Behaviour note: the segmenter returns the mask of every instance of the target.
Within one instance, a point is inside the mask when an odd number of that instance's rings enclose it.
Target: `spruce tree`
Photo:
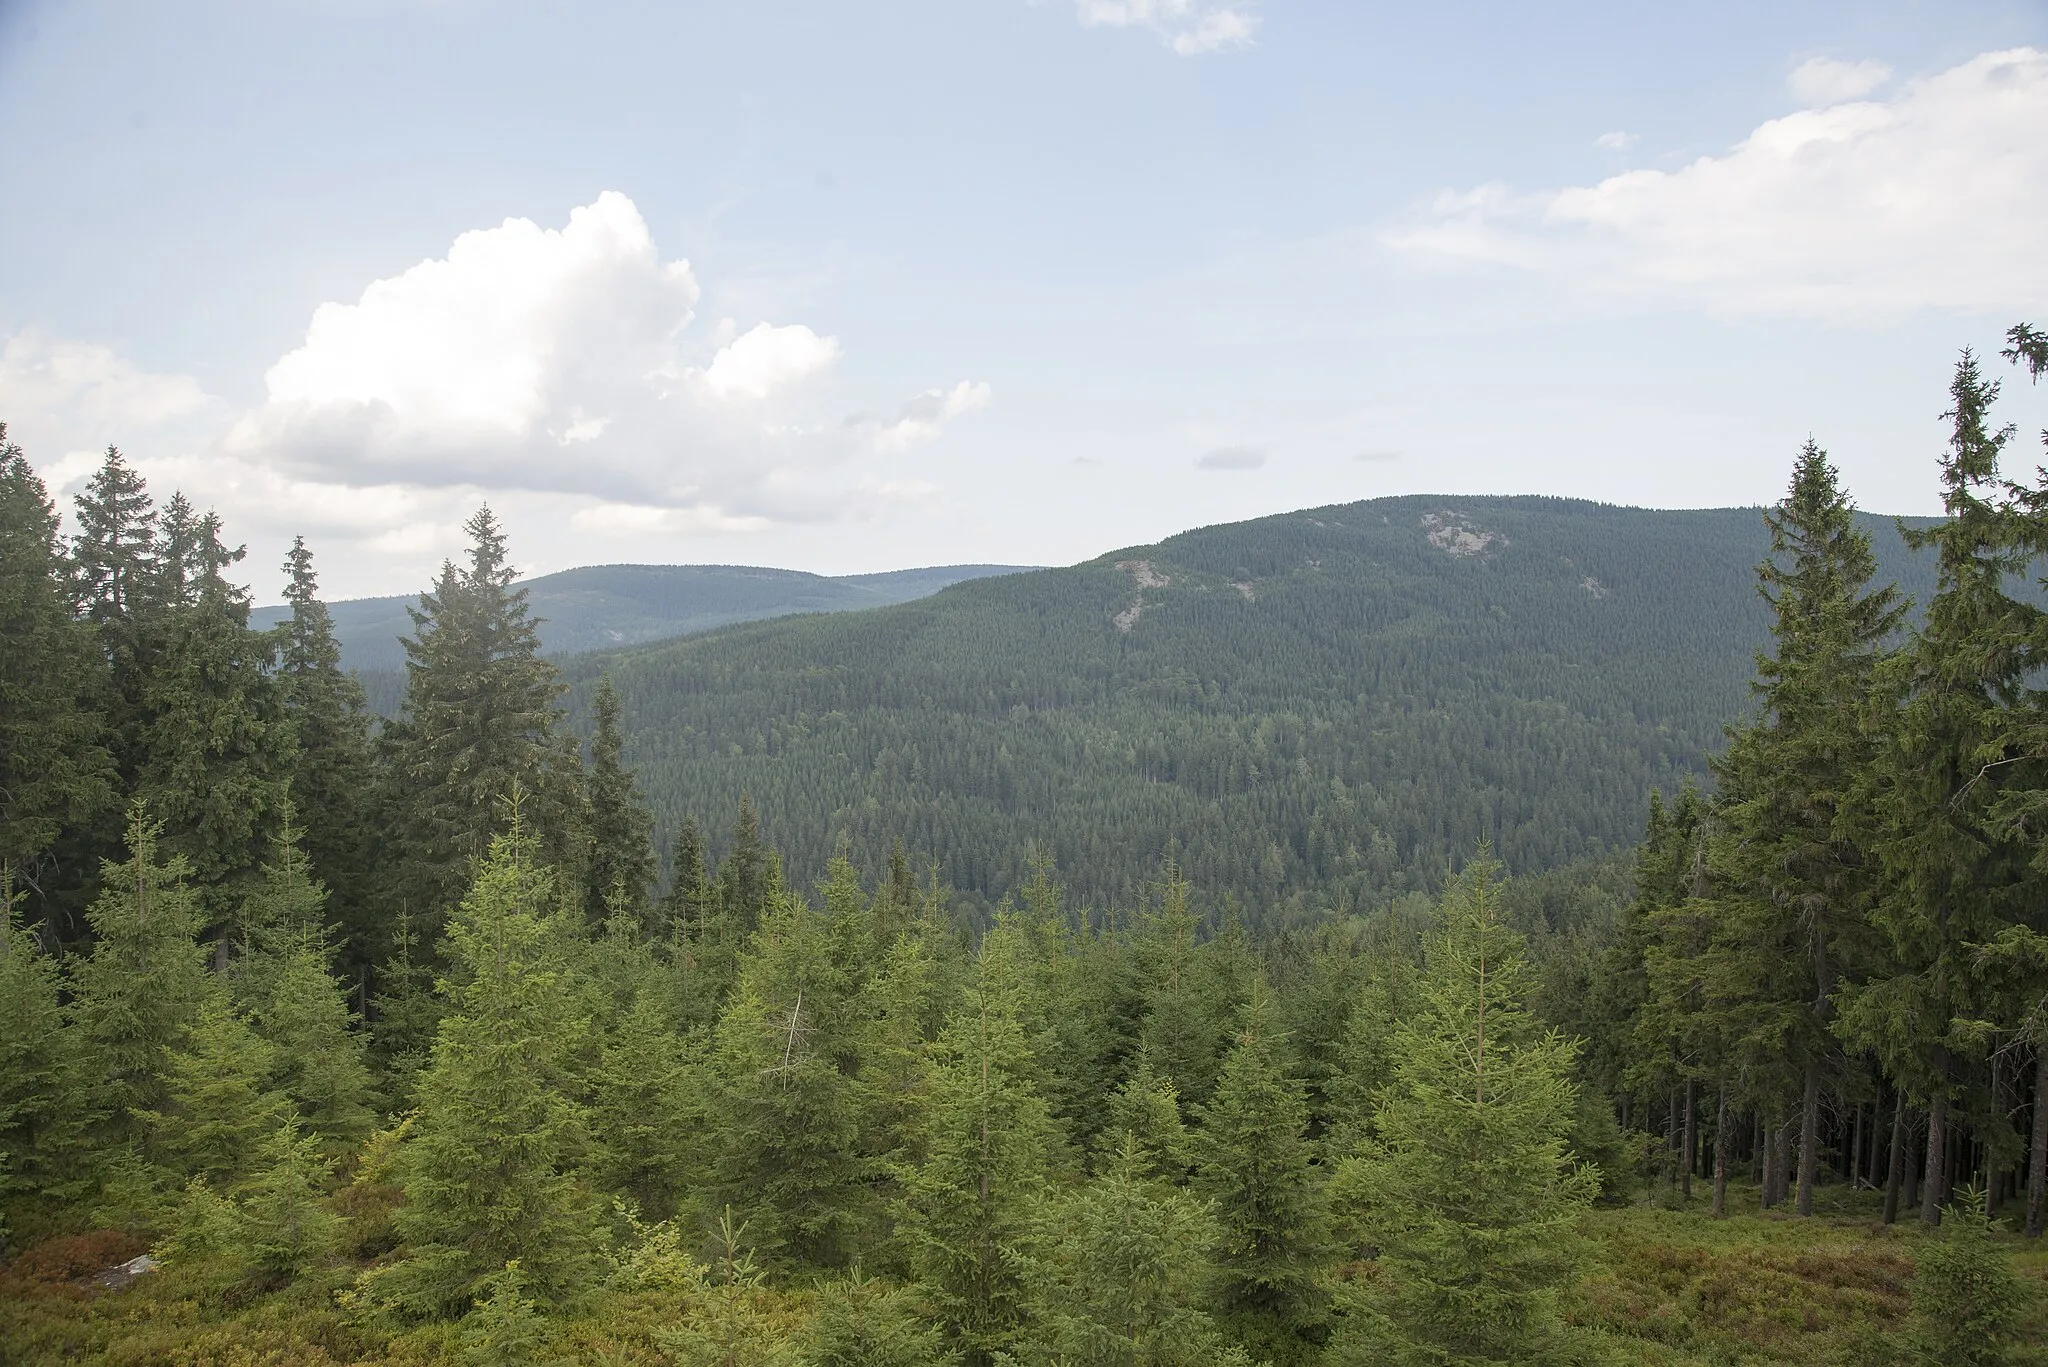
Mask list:
[[[732,832],[730,849],[718,865],[715,908],[720,921],[719,940],[734,947],[744,942],[759,925],[783,887],[780,865],[773,851],[762,840],[758,814],[750,798],[743,793]]]
[[[1912,1286],[1912,1345],[1918,1360],[1944,1367],[2001,1367],[2012,1359],[2027,1293],[2005,1250],[1999,1246],[1991,1221],[1968,1199],[1950,1210],[1950,1220],[1941,1235],[1920,1245]]]
[[[162,825],[165,848],[187,857],[211,922],[225,923],[268,852],[296,761],[296,740],[272,668],[272,640],[248,627],[249,596],[225,576],[245,553],[222,543],[220,518],[210,512],[200,514],[179,494],[165,508],[150,569],[151,612],[134,625],[148,655],[135,691],[131,758],[134,790]]]
[[[585,1024],[571,1015],[557,927],[559,895],[552,876],[538,866],[515,809],[509,833],[499,839],[448,927],[450,1013],[442,1020],[430,1063],[416,1084],[413,1130],[398,1159],[397,1179],[407,1198],[394,1217],[408,1256],[365,1274],[362,1288],[368,1300],[407,1316],[425,1318],[459,1314],[509,1261],[517,1259],[535,1294],[550,1302],[581,1286],[589,1274],[596,1230],[590,1200],[573,1173],[573,1159],[583,1146],[584,1116],[569,1087],[568,1064]]]
[[[370,1033],[370,1052],[378,1079],[387,1094],[387,1104],[401,1108],[409,1105],[418,1076],[429,1060],[445,1003],[435,994],[429,950],[407,904],[401,903],[390,933],[391,951],[376,975],[381,988],[373,1000]]]
[[[1307,1133],[1308,1111],[1303,1087],[1285,1073],[1285,1041],[1274,1025],[1275,1007],[1270,989],[1262,980],[1255,983],[1238,1038],[1225,1060],[1212,1100],[1200,1112],[1201,1125],[1191,1138],[1196,1162],[1196,1189],[1213,1201],[1223,1235],[1218,1255],[1216,1301],[1225,1326],[1259,1355],[1289,1360],[1302,1356],[1321,1331],[1326,1295],[1321,1274],[1330,1246],[1325,1200]]]
[[[679,1367],[769,1367],[781,1357],[785,1343],[765,1304],[765,1275],[752,1258],[745,1221],[736,1221],[731,1209],[726,1207],[711,1229],[712,1259],[707,1267],[693,1267],[686,1281],[685,1314],[679,1324],[656,1331],[655,1340],[665,1356]]]
[[[342,987],[331,972],[324,888],[313,877],[288,806],[261,884],[244,900],[239,929],[242,949],[232,975],[236,996],[270,1050],[273,1063],[270,1083],[293,1104],[304,1123],[338,1158],[363,1140],[373,1126],[372,1086],[363,1043]]]
[[[596,1186],[622,1195],[653,1220],[669,1219],[679,1211],[693,1177],[701,1177],[709,1162],[703,1139],[705,1120],[704,1071],[655,992],[643,990],[606,1033],[597,1067],[589,1074],[590,1103],[589,1128],[597,1150],[591,1162],[591,1177]]]
[[[83,1069],[80,1034],[64,1027],[62,970],[21,915],[20,896],[0,873],[0,1240],[29,1231],[64,1204],[83,1195],[89,1172],[81,1162],[84,1130],[92,1118],[89,1080]]]
[[[1564,1345],[1556,1298],[1585,1257],[1576,1223],[1597,1188],[1597,1176],[1577,1163],[1567,1145],[1573,1122],[1572,1043],[1542,1026],[1522,1006],[1530,982],[1519,937],[1501,922],[1496,866],[1483,861],[1461,874],[1444,896],[1442,928],[1429,942],[1417,1013],[1402,1022],[1395,1041],[1396,1071],[1374,1115],[1375,1146],[1341,1165],[1337,1190],[1377,1254],[1381,1275],[1332,1354],[1342,1362],[1515,1363],[1546,1360]]]
[[[296,537],[283,567],[288,579],[284,595],[292,613],[274,629],[278,680],[284,709],[298,743],[289,796],[313,876],[330,892],[333,918],[340,924],[346,961],[354,968],[372,961],[378,949],[370,878],[374,838],[371,805],[373,782],[370,719],[359,680],[342,669],[330,613],[318,595],[318,582],[304,537]]]
[[[294,1114],[289,1114],[259,1145],[240,1209],[238,1241],[255,1274],[267,1285],[279,1286],[319,1270],[339,1253],[344,1232],[342,1220],[329,1205],[327,1187],[335,1165],[319,1135],[305,1133]]]
[[[1182,1119],[1178,1095],[1172,1083],[1154,1068],[1149,1054],[1141,1048],[1128,1077],[1108,1097],[1100,1136],[1098,1170],[1106,1171],[1114,1167],[1128,1167],[1145,1181],[1185,1182],[1190,1166],[1190,1140]]]
[[[102,463],[74,503],[79,531],[72,544],[79,605],[88,621],[103,625],[128,619],[146,594],[155,538],[156,511],[143,481],[116,447],[108,446]]]
[[[1990,971],[1984,1013],[2001,1025],[2010,1040],[2030,1042],[2034,1058],[2032,1123],[2027,1145],[2025,1234],[2038,1239],[2048,1228],[2048,1024],[2037,1006],[2048,994],[2048,935],[2040,925],[2017,920],[1979,951],[1978,962]],[[2000,742],[2008,772],[1992,812],[1999,833],[2031,845],[2034,851],[2030,872],[2037,879],[2048,872],[2048,845],[2035,836],[2048,810],[2048,693],[2033,687],[2006,713],[2007,729]],[[2009,490],[2020,517],[2021,539],[2036,556],[2048,550],[2048,472],[2041,472],[2033,487]],[[2009,330],[2005,359],[2025,364],[2033,382],[2048,374],[2048,332],[2020,323]],[[2025,648],[2031,662],[2048,659],[2048,618],[2037,618]]]
[[[11,869],[14,889],[24,893],[41,886],[45,864],[65,829],[89,824],[113,808],[112,761],[102,742],[104,719],[98,708],[104,665],[95,652],[92,628],[73,618],[73,591],[54,504],[18,445],[7,440],[5,423],[0,423],[0,879]]]
[[[1025,1008],[1021,937],[1013,926],[1000,925],[985,937],[967,994],[935,1045],[927,1076],[927,1098],[916,1141],[921,1160],[901,1176],[904,1196],[897,1229],[908,1246],[910,1263],[949,1339],[972,1367],[992,1362],[1012,1341],[1023,1311],[1017,1255],[1052,1169],[1054,1128],[1044,1102],[1028,1081],[1036,1069],[1023,1028]]]
[[[162,860],[157,829],[139,803],[131,805],[128,822],[128,862],[104,866],[101,893],[87,913],[95,937],[91,953],[71,970],[70,1017],[82,1040],[87,1077],[92,1080],[100,1140],[106,1144],[121,1144],[138,1133],[137,1113],[162,1108],[171,1053],[217,989],[207,976],[205,954],[197,939],[203,916],[187,880],[190,865],[180,856]]]
[[[456,900],[504,827],[509,796],[521,791],[527,820],[547,835],[546,852],[561,864],[573,832],[574,777],[563,773],[555,739],[561,713],[555,702],[566,689],[553,665],[539,656],[538,622],[529,615],[526,589],[515,589],[504,531],[487,506],[463,524],[471,543],[467,566],[444,564],[440,577],[411,612],[415,635],[405,639],[408,677],[402,724],[396,731],[392,799],[410,855],[408,879],[396,893],[424,923]]]
[[[1138,933],[1137,951],[1146,980],[1144,1013],[1139,1039],[1158,1070],[1172,1082],[1179,1096],[1191,1105],[1206,1099],[1215,1084],[1231,1018],[1238,1004],[1234,992],[1217,992],[1199,936],[1199,920],[1192,907],[1192,887],[1170,858],[1164,869],[1159,906],[1146,917]]]
[[[1755,1004],[1746,1034],[1773,1037],[1774,1052],[1788,1061],[1801,1102],[1798,1212],[1810,1216],[1817,1170],[1822,1081],[1843,1069],[1832,1026],[1833,998],[1844,974],[1861,968],[1869,906],[1879,884],[1876,860],[1855,837],[1851,795],[1874,759],[1874,738],[1859,724],[1882,652],[1904,614],[1894,588],[1870,589],[1876,561],[1826,454],[1810,440],[1800,454],[1786,497],[1766,514],[1774,555],[1758,567],[1762,593],[1773,609],[1773,653],[1759,658],[1759,720],[1740,731],[1716,766],[1723,787],[1708,857],[1725,934],[1733,932],[1754,963],[1748,974]]]
[[[1930,1226],[1940,1220],[1951,1104],[1965,1080],[1967,1049],[1955,1023],[1975,1016],[1975,946],[1993,941],[2038,899],[2038,885],[2027,869],[2028,850],[1997,818],[2006,777],[1997,746],[2025,680],[2025,638],[2039,629],[2040,611],[2008,596],[2006,582],[2030,557],[2010,509],[2000,502],[1999,457],[2013,431],[1992,428],[1990,410],[2000,387],[1983,376],[1974,356],[1965,351],[1951,384],[1950,441],[1941,466],[1947,519],[1930,528],[1906,532],[1909,544],[1935,551],[1938,584],[1921,630],[1880,673],[1870,724],[1888,736],[1854,805],[1873,814],[1871,840],[1882,862],[1886,889],[1871,911],[1889,952],[1865,983],[1842,985],[1842,1031],[1851,1042],[1871,1050],[1900,1087],[1928,1108],[1920,1219]]]
[[[686,943],[696,942],[704,937],[712,892],[712,881],[706,846],[694,816],[685,815],[676,835],[671,852],[669,885],[657,904],[656,934]]]
[[[913,1167],[919,1146],[930,1072],[928,1053],[947,1017],[951,1003],[931,946],[923,937],[904,934],[889,949],[864,986],[855,1004],[858,1058],[857,1085],[861,1110],[861,1152],[877,1187],[898,1198],[901,1177]],[[879,1264],[886,1249],[869,1257]]]
[[[217,1191],[230,1191],[253,1165],[260,1142],[278,1126],[288,1112],[290,1103],[267,1086],[272,1070],[272,1051],[236,1012],[223,993],[210,993],[166,1060],[162,1106],[134,1112],[147,1127],[149,1155],[181,1180],[202,1177]]]
[[[919,1315],[914,1292],[862,1274],[857,1266],[851,1273],[824,1285],[819,1291],[816,1311],[795,1345],[794,1363],[799,1367],[949,1367],[957,1359],[944,1348],[938,1330]]]
[[[838,1267],[849,1261],[866,1218],[863,1206],[866,1173],[861,1150],[861,1097],[854,1078],[857,1038],[851,1010],[853,987],[819,916],[798,898],[786,897],[769,914],[741,967],[739,980],[720,1017],[711,1062],[710,1128],[714,1143],[713,1200],[742,1212],[758,1250],[776,1266]]]
[[[1243,1350],[1227,1344],[1203,1306],[1212,1273],[1210,1259],[1222,1237],[1209,1207],[1187,1193],[1157,1186],[1145,1174],[1149,1160],[1133,1143],[1120,1151],[1102,1175],[1049,1201],[1039,1219],[1025,1266],[1027,1322],[1012,1356],[1017,1363],[1061,1367],[1204,1367],[1208,1364],[1249,1364]]]
[[[595,724],[585,781],[587,841],[584,898],[586,914],[595,918],[617,898],[637,918],[643,914],[655,874],[655,861],[651,841],[652,821],[622,759],[621,700],[609,674],[600,678],[593,700]]]

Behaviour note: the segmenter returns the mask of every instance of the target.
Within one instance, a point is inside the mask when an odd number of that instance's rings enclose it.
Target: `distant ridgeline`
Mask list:
[[[1750,709],[1749,683],[1768,623],[1753,569],[1769,548],[1760,510],[1653,511],[1550,498],[1388,498],[1201,529],[1075,566],[970,583],[876,612],[743,624],[688,639],[564,660],[580,716],[597,675],[609,671],[624,695],[630,760],[665,832],[688,812],[716,831],[748,793],[795,880],[808,884],[838,848],[871,853],[898,839],[967,895],[993,900],[1023,884],[1034,850],[1049,857],[1075,895],[1097,905],[1133,905],[1170,850],[1196,885],[1281,920],[1439,884],[1444,868],[1486,840],[1516,873],[1546,870],[1629,848],[1641,837],[1647,793],[1701,774],[1725,727]],[[1932,590],[1931,564],[1907,551],[1891,518],[1864,517],[1886,578],[1923,603]],[[535,593],[555,633],[579,631],[572,611]]]
[[[907,602],[964,579],[1011,573],[1028,567],[985,565],[950,566],[835,577],[782,569],[718,565],[611,565],[575,568],[526,581],[534,616],[544,619],[539,633],[548,654],[604,649],[675,637],[736,623],[793,614],[845,611]],[[399,639],[414,632],[407,609],[418,605],[418,595],[338,601],[329,605],[344,666],[361,676],[371,708],[384,716],[395,715],[403,693],[405,653]],[[262,630],[290,617],[289,606],[254,608],[250,625]]]

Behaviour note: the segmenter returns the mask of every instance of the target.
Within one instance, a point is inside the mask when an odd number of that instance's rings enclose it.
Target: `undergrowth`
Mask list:
[[[1869,1367],[1920,1362],[1910,1345],[1915,1256],[1927,1237],[1914,1222],[1883,1226],[1874,1194],[1828,1190],[1814,1219],[1757,1211],[1754,1189],[1734,1189],[1727,1219],[1711,1218],[1703,1193],[1692,1202],[1599,1209],[1587,1216],[1587,1229],[1601,1253],[1570,1299],[1569,1315],[1596,1354],[1614,1363],[1660,1367],[1784,1364]],[[104,1232],[47,1241],[24,1251],[0,1270],[0,1362],[28,1367],[59,1363],[103,1367],[452,1367],[464,1360],[458,1335],[442,1327],[391,1337],[353,1322],[335,1302],[353,1269],[339,1268],[328,1278],[238,1305],[171,1271],[144,1276],[120,1291],[98,1288],[93,1275],[142,1251],[130,1236]],[[545,1361],[663,1367],[663,1334],[686,1310],[648,1292],[604,1291],[552,1322]],[[2029,1294],[2011,1363],[2048,1365],[2048,1316],[2048,1246],[2005,1233],[1999,1237]],[[778,1338],[798,1330],[811,1313],[811,1293],[761,1291],[758,1317]]]

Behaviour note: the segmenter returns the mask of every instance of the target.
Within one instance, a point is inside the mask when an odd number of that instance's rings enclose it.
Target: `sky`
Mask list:
[[[111,442],[151,481],[221,511],[258,599],[275,600],[291,536],[306,536],[330,598],[415,591],[462,545],[460,521],[487,499],[529,573],[608,562],[749,563],[840,573],[962,562],[1065,564],[1198,525],[1396,493],[1544,493],[1666,508],[1768,503],[1809,436],[1831,452],[1862,507],[1933,513],[1947,379],[1965,346],[2004,376],[2015,476],[2039,463],[2048,395],[1995,356],[2009,324],[2048,321],[2048,12],[2044,0],[1433,4],[1267,0],[939,0],[634,4],[415,0],[0,1],[0,419],[67,506]]]

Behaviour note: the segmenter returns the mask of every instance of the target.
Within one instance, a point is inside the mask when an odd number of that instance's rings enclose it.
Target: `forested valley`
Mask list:
[[[869,616],[741,626],[692,642],[551,662],[491,511],[413,610],[402,710],[380,723],[345,669],[305,543],[286,562],[290,618],[258,631],[221,520],[174,494],[160,502],[114,448],[74,504],[72,536],[23,451],[0,444],[0,1361],[144,1364],[762,1364],[1993,1363],[2043,1360],[2048,1198],[2048,617],[2035,590],[2048,543],[2048,480],[2025,481],[1990,363],[1966,353],[1951,379],[1941,517],[1902,529],[1930,577],[1892,573],[1824,451],[1808,442],[1766,524],[1764,562],[1713,565],[1761,587],[1771,627],[1746,700],[1635,716],[1619,672],[1639,668],[1677,699],[1724,624],[1618,619],[1630,543],[1596,566],[1545,548],[1538,501],[1434,518],[1410,552],[1455,560],[1464,588],[1432,605],[1410,661],[1457,640],[1443,693],[1418,696],[1400,652],[1358,648],[1385,596],[1350,594],[1352,618],[1303,620],[1289,587],[1321,566],[1260,561],[1257,530],[1181,540],[1181,560],[1112,560],[1074,578],[989,579]],[[1187,652],[1175,613],[1242,612],[1243,652],[1272,661],[1200,734],[1109,704],[1087,722],[1117,777],[999,832],[987,797],[958,782],[984,868],[942,866],[928,814],[975,761],[944,758],[954,737],[906,732],[850,769],[925,771],[905,804],[795,803],[855,734],[834,703],[860,659],[948,621],[975,625],[899,686],[975,690],[1020,727],[1064,690],[1129,698],[1092,648],[1006,675],[1040,594],[1095,593],[1110,646]],[[1186,795],[1345,793],[1363,776],[1365,818],[1286,851],[1231,839],[1232,808],[1204,807],[1209,830],[1173,830]],[[1598,653],[1555,651],[1526,688],[1476,666],[1567,622]],[[752,660],[811,691],[771,699],[783,731],[720,721],[760,678]],[[1283,679],[1351,674],[1324,712],[1274,713]],[[2015,326],[2003,356],[2032,381],[2048,371],[2048,334]],[[1231,727],[1301,785],[1250,785]],[[1603,845],[1618,804],[1641,841]],[[1192,653],[1174,688],[1216,687]]]

